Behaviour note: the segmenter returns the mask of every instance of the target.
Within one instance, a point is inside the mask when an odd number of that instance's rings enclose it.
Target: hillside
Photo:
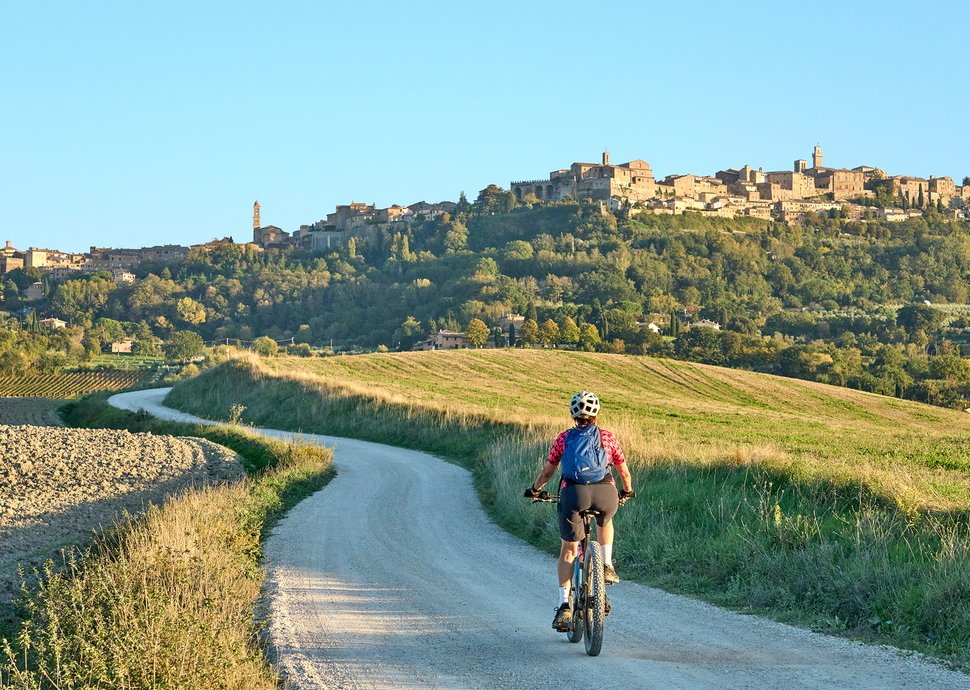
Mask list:
[[[340,236],[328,249],[314,252],[218,242],[196,247],[180,260],[140,264],[135,282],[115,283],[109,274],[79,275],[51,286],[41,303],[3,302],[11,317],[0,314],[0,375],[62,369],[128,338],[139,356],[156,356],[163,341],[167,359],[186,362],[201,353],[202,342],[274,347],[265,337],[293,346],[293,353],[317,351],[408,350],[444,329],[463,331],[475,323],[481,340],[499,345],[562,344],[592,351],[650,355],[753,370],[850,387],[955,408],[970,407],[970,279],[970,224],[934,213],[900,222],[819,218],[800,226],[754,220],[644,214],[620,219],[595,204],[520,205],[503,214],[479,205],[429,220],[365,226],[353,237]],[[48,334],[33,317],[17,315],[19,305],[59,316],[72,326]],[[503,315],[520,314],[511,333]],[[718,328],[689,328],[704,319],[716,323]]]
[[[479,351],[382,354],[354,357],[260,359],[259,370],[313,388],[331,389],[339,395],[356,395],[411,407],[481,417],[491,422],[551,429],[566,423],[565,402],[578,388],[594,389],[604,402],[603,423],[617,430],[639,461],[732,463],[753,458],[779,466],[795,466],[808,476],[845,481],[859,480],[877,493],[912,505],[942,509],[970,508],[970,444],[970,415],[837,387],[736,370],[670,360],[554,350],[483,350]],[[239,385],[213,392],[215,409],[225,414],[233,402],[243,403],[256,418],[268,413],[256,391],[247,394]],[[312,400],[294,411],[298,428],[312,429]],[[226,377],[227,372],[206,375]],[[279,415],[291,413],[282,406]]]
[[[283,358],[232,360],[174,388],[167,403],[205,417],[241,419],[265,427],[349,436],[427,450],[471,468],[484,506],[502,527],[545,548],[555,548],[559,538],[547,512],[532,508],[520,495],[540,467],[553,435],[567,423],[566,400],[579,388],[595,390],[603,399],[602,425],[617,432],[629,458],[639,496],[617,516],[617,558],[624,576],[729,606],[835,633],[927,651],[970,666],[970,598],[966,583],[970,582],[970,415],[841,388],[716,367],[642,357],[549,350],[486,350],[372,355],[323,359]]]

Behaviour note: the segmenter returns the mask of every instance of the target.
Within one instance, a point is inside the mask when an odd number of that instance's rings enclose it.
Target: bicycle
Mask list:
[[[574,644],[585,638],[586,653],[591,656],[597,656],[601,651],[605,628],[605,618],[611,612],[605,589],[604,560],[600,544],[591,538],[593,518],[602,512],[594,509],[588,509],[580,512],[584,527],[584,538],[579,544],[577,556],[574,562],[570,604],[573,612],[572,621],[567,632],[567,639]],[[559,496],[541,492],[539,496],[533,499],[533,503],[540,502],[558,502]]]

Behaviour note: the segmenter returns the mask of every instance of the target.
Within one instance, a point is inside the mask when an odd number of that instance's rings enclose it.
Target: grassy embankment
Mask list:
[[[639,496],[618,515],[617,562],[623,576],[817,629],[928,652],[970,666],[970,442],[970,415],[814,383],[674,361],[556,351],[468,351],[394,354],[322,359],[286,358],[230,362],[176,387],[169,404],[203,415],[225,418],[232,404],[246,405],[243,420],[264,426],[350,436],[428,450],[472,468],[485,508],[508,530],[552,550],[558,540],[550,514],[521,500],[521,491],[534,476],[552,438],[566,423],[565,402],[576,389],[594,389],[604,401],[603,425],[617,432],[630,459]]]
[[[106,407],[104,393],[80,400],[67,408],[65,418],[71,426],[124,428],[132,431],[205,437],[237,451],[250,476],[247,481],[192,489],[169,498],[162,507],[151,507],[144,516],[126,521],[99,537],[83,556],[67,558],[64,568],[49,568],[25,603],[26,621],[0,661],[0,686],[19,689],[142,688],[212,688],[257,689],[278,687],[279,681],[258,643],[254,611],[263,578],[258,564],[262,537],[269,525],[291,506],[326,483],[332,474],[330,449],[263,439],[238,428],[217,428],[171,423]]]

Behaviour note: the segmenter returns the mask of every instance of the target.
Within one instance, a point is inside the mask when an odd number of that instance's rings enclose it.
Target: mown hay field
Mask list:
[[[394,404],[431,408],[452,414],[480,416],[496,422],[555,429],[568,423],[567,401],[578,389],[594,390],[604,403],[600,423],[617,432],[633,458],[640,462],[744,462],[753,457],[762,462],[794,467],[808,477],[863,483],[876,493],[912,507],[943,510],[970,509],[970,414],[804,381],[678,361],[629,356],[543,350],[484,350],[390,354],[320,359],[292,358],[266,359],[261,364],[269,373],[350,394],[372,397]]]

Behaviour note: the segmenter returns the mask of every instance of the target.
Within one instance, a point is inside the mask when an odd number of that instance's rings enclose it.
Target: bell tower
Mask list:
[[[812,158],[813,164],[813,168],[822,168],[822,158],[823,160],[822,148],[818,145],[816,145],[813,150],[813,154]]]
[[[257,229],[261,227],[260,214],[260,205],[257,199],[253,206],[253,230]]]
[[[604,151],[602,155],[602,165],[605,166],[609,166],[610,164],[610,155],[608,151]]]

